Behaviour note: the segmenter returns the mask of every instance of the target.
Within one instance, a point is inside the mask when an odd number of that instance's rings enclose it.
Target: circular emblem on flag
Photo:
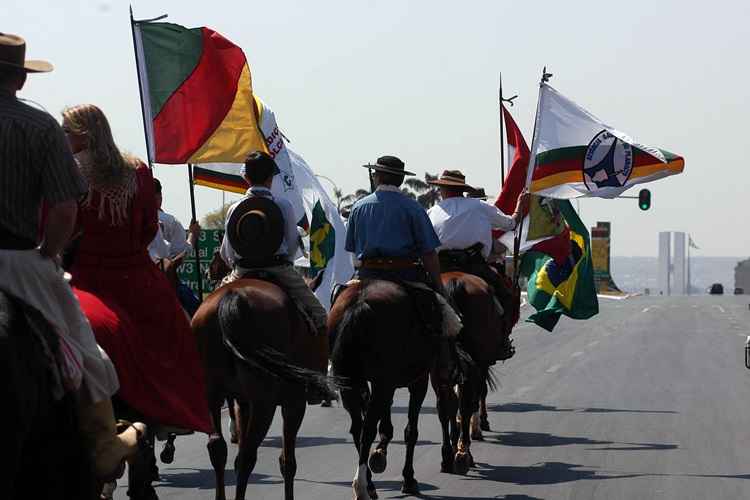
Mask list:
[[[619,139],[604,129],[592,139],[587,148],[583,163],[583,176],[586,187],[590,190],[608,187],[623,187],[631,175],[633,164],[633,153],[631,145]]]

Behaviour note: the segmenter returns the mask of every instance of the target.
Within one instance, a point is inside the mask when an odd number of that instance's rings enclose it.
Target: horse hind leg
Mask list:
[[[441,472],[448,473],[453,471],[454,448],[451,436],[451,429],[455,427],[455,422],[457,411],[457,400],[456,396],[448,382],[440,375],[439,370],[433,368],[430,375],[430,378],[436,397],[437,410],[442,432],[441,461]]]
[[[473,463],[473,459],[470,452],[471,438],[470,424],[476,404],[476,395],[473,382],[469,380],[459,386],[459,405],[462,418],[457,449],[454,461],[454,473],[463,475],[466,474]]]
[[[419,486],[417,481],[414,476],[413,461],[415,448],[418,438],[418,426],[419,414],[427,392],[428,386],[428,382],[427,373],[408,387],[410,395],[409,401],[408,422],[404,432],[404,440],[406,444],[406,454],[404,467],[402,472],[404,480],[402,487],[402,493],[412,495],[419,495]]]
[[[215,500],[225,500],[226,496],[225,491],[225,484],[224,477],[227,458],[227,445],[222,433],[221,424],[221,403],[216,404],[212,402],[210,405],[210,418],[214,431],[209,437],[207,447],[211,464],[215,474]]]
[[[306,407],[306,403],[304,390],[294,390],[282,407],[283,427],[283,433],[282,452],[279,458],[280,471],[284,479],[285,493],[285,500],[293,500],[294,496],[294,479],[296,474],[297,466],[295,452],[297,434],[304,418]]]
[[[393,440],[394,428],[391,419],[390,407],[393,405],[391,400],[386,408],[384,413],[379,423],[378,430],[380,440],[375,449],[370,455],[368,464],[372,472],[377,474],[384,472],[387,466],[387,450],[389,443]]]
[[[272,422],[276,407],[270,395],[275,395],[276,391],[272,390],[265,400],[256,400],[249,406],[250,410],[239,412],[240,431],[239,450],[235,463],[236,485],[236,500],[244,500],[249,477],[257,462],[257,450],[265,437]]]
[[[365,413],[362,428],[361,436],[359,440],[359,454],[358,467],[352,485],[353,486],[354,500],[370,500],[378,497],[371,479],[371,472],[367,464],[368,455],[376,434],[378,422],[387,411],[387,406],[392,401],[394,390],[393,388],[385,388],[373,384],[373,391]]]

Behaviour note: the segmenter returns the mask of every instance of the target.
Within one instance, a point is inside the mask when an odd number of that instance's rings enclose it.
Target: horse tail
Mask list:
[[[238,348],[235,336],[253,322],[253,313],[251,307],[242,295],[234,290],[230,290],[220,300],[218,306],[218,319],[224,345],[236,358],[252,370],[267,376],[292,384],[306,385],[330,399],[337,399],[336,391],[342,387],[338,379],[324,375],[316,371],[301,367],[293,363],[287,355],[268,345],[263,344],[256,340],[250,348],[242,349]]]
[[[373,324],[375,319],[374,312],[368,303],[360,296],[352,306],[348,307],[336,328],[333,349],[331,355],[331,360],[336,374],[351,378],[360,378],[362,366],[356,363],[357,356],[351,355],[347,356],[345,352],[358,352],[359,336],[368,334],[369,326]]]

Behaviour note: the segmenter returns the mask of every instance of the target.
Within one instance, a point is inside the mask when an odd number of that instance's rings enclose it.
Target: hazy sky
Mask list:
[[[686,157],[685,173],[649,184],[654,199],[651,211],[641,213],[635,200],[580,200],[581,216],[589,228],[598,220],[612,221],[614,255],[656,255],[658,230],[691,231],[702,255],[749,256],[748,216],[747,117],[750,107],[747,56],[750,45],[750,2],[718,0],[711,2],[636,0],[625,3],[538,1],[291,1],[133,1],[136,19],[169,13],[169,21],[189,26],[209,26],[244,48],[251,66],[255,91],[273,109],[293,149],[304,156],[316,172],[332,178],[346,193],[367,185],[366,171],[359,166],[384,154],[398,154],[418,175],[459,168],[470,182],[497,194],[500,182],[497,89],[501,70],[506,93],[520,94],[512,112],[530,143],[540,72],[544,65],[555,74],[550,84],[606,122],[646,144],[664,148]],[[64,106],[87,102],[99,105],[109,117],[120,147],[143,156],[145,151],[127,3],[118,1],[3,0],[0,31],[20,34],[28,40],[28,57],[49,59],[57,68],[50,75],[32,75],[21,96],[37,101],[57,117]],[[165,186],[165,208],[186,223],[189,219],[189,195],[185,166],[157,166],[156,173]],[[220,206],[219,191],[197,187],[199,215]]]

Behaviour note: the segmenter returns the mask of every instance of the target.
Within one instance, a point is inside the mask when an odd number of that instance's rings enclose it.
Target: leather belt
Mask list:
[[[235,265],[244,269],[253,269],[283,265],[291,265],[291,263],[288,255],[284,254],[279,254],[267,258],[257,259],[241,258],[235,261]]]
[[[382,270],[403,269],[412,269],[421,267],[421,263],[415,259],[407,258],[370,258],[366,259],[363,259],[359,268],[368,269],[378,269]]]
[[[5,250],[30,250],[35,248],[39,245],[34,241],[23,237],[20,237],[0,226],[0,249]]]

